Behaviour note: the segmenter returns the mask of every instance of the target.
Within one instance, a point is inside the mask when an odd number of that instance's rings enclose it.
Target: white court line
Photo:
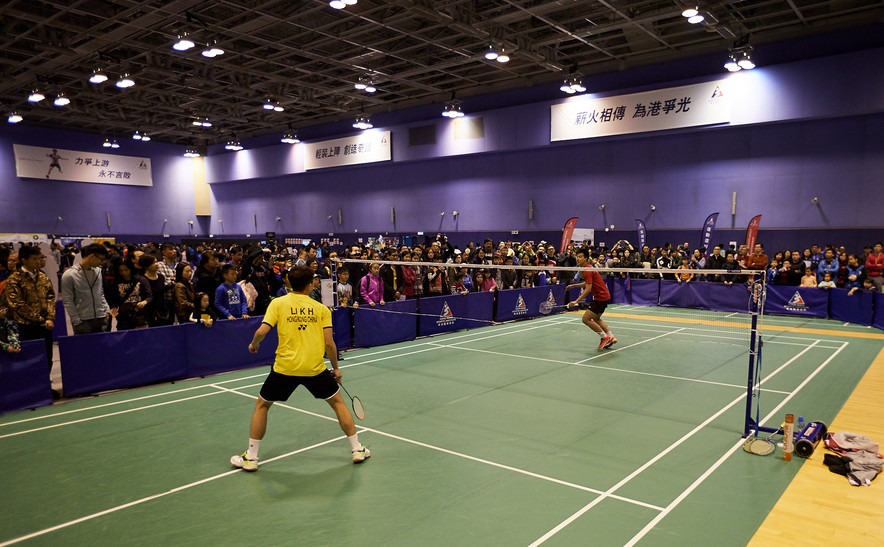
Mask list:
[[[239,468],[174,488],[170,490],[126,503],[45,529],[0,543],[0,547],[4,547],[37,537],[119,511],[137,505],[157,499],[201,485],[240,472]],[[340,436],[272,458],[262,462],[264,464],[317,448],[346,438],[344,434]],[[222,390],[214,393],[224,393]]]
[[[473,352],[490,354],[509,358],[514,360],[521,359],[531,360],[566,365],[577,366],[627,374],[639,375],[665,379],[706,384],[741,389],[746,389],[746,384],[733,384],[683,377],[611,367],[607,367],[599,365],[592,365],[581,362],[574,362],[516,354],[512,354],[490,350],[442,344],[438,342],[437,347]],[[766,392],[782,394],[787,394],[788,392],[777,390],[763,390]],[[591,358],[594,359],[603,356],[604,354]],[[632,346],[626,346],[619,349],[626,349]]]
[[[63,411],[36,417],[5,423],[0,423],[0,427],[60,416],[113,406],[154,398],[200,389],[211,387],[208,383],[203,385],[190,387],[161,393],[139,397],[112,402],[104,404]],[[252,378],[266,376],[267,372],[261,374],[215,383],[229,383]]]
[[[546,481],[596,494],[603,494],[600,490],[562,480],[473,456],[389,433],[369,427],[357,426],[360,432],[365,431],[397,440],[473,461]],[[278,405],[288,409],[338,423],[337,419],[332,417],[319,414],[285,404],[274,403],[274,407]],[[660,511],[663,507],[620,496],[611,496],[618,500]],[[224,391],[253,399],[257,397],[240,392],[235,389],[218,387]]]
[[[652,458],[632,473],[621,480],[596,499],[589,503],[532,543],[530,547],[534,547],[541,544],[576,520],[585,513],[661,459],[680,445],[696,434],[721,415],[747,397],[745,392],[739,396],[675,442]],[[808,347],[781,366],[775,372],[764,379],[761,384],[767,381],[810,349]],[[822,366],[830,362],[837,352],[826,360]],[[659,522],[660,515],[651,522]],[[792,394],[797,393],[793,390]]]
[[[711,466],[661,512],[653,519],[627,543],[625,547],[631,547],[639,541],[677,506],[734,453],[745,441],[741,439]],[[802,389],[847,346],[849,342],[843,342],[841,347],[837,350],[812,373],[787,397],[778,405],[763,419],[762,423],[769,421],[772,417],[777,415],[789,400]]]
[[[215,392],[192,397],[188,397],[141,407],[84,418],[7,434],[0,435],[0,439],[61,427],[124,414],[158,407],[199,398],[218,393]],[[421,346],[427,345],[427,348],[415,351],[402,353],[397,355],[387,356],[359,363],[355,363],[347,366],[356,366],[393,358],[406,356],[435,349],[431,342],[423,342]],[[100,406],[109,406],[126,402],[187,391],[201,388],[206,386],[195,386],[175,391],[122,401],[118,403],[110,403]],[[266,376],[266,372],[261,374],[217,382],[212,385],[235,382],[252,378]],[[79,409],[48,415],[39,419],[88,410],[97,407],[89,407],[84,409]],[[31,418],[11,423],[19,423],[39,418]],[[523,332],[520,330],[509,333]]]

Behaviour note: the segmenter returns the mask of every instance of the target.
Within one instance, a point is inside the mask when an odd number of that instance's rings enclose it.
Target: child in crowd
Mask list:
[[[688,272],[693,269],[690,260],[682,260],[681,264],[679,265],[677,269],[682,270],[689,270],[684,273],[679,273],[676,277],[678,283],[688,283],[694,278],[694,274]]]
[[[832,277],[832,273],[825,271],[823,280],[818,285],[819,288],[828,289],[832,288],[836,288],[836,284]]]
[[[853,295],[858,292],[878,292],[873,282],[870,278],[864,278],[862,287],[855,287],[851,288],[848,292],[848,296]]]
[[[5,295],[0,292],[0,350],[10,353],[17,353],[21,351],[18,328],[14,322],[7,318],[7,313],[8,309]]]
[[[209,295],[206,293],[198,293],[195,298],[193,311],[190,316],[190,321],[199,323],[206,327],[211,327],[214,321],[220,318],[218,313],[212,305]]]
[[[374,307],[376,304],[385,305],[383,297],[384,285],[383,279],[379,275],[380,264],[372,263],[369,268],[369,272],[361,279],[360,296],[364,303]]]
[[[337,285],[338,305],[342,307],[347,307],[351,305],[355,308],[358,307],[358,303],[353,300],[353,288],[349,282],[349,270],[345,268],[339,268],[337,274]]]
[[[221,268],[221,272],[224,282],[215,290],[214,306],[220,314],[230,320],[241,318],[249,318],[246,296],[243,290],[236,282],[237,273],[235,267],[231,264],[224,264]]]
[[[322,302],[321,297],[321,279],[319,275],[314,273],[312,284],[313,287],[309,295],[310,298],[320,303]]]
[[[805,270],[805,275],[801,279],[800,287],[817,287],[818,283],[816,276],[812,268],[808,267]]]
[[[451,294],[467,294],[469,291],[465,286],[463,282],[464,277],[463,272],[459,271],[454,274],[454,280],[451,286]]]
[[[288,269],[284,269],[282,275],[282,280],[283,284],[278,290],[275,296],[280,297],[284,296],[292,291],[290,283],[287,277]]]
[[[770,262],[769,266],[767,270],[767,278],[769,282],[773,282],[776,278],[779,272],[779,265],[777,260],[773,258]]]

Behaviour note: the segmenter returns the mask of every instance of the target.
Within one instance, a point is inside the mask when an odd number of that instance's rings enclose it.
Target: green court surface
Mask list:
[[[341,363],[347,388],[365,402],[367,417],[360,425],[360,440],[373,451],[365,464],[351,464],[349,447],[328,406],[300,388],[287,403],[273,406],[257,474],[232,469],[228,458],[245,450],[252,407],[267,367],[67,402],[50,407],[0,416],[0,448],[7,462],[0,484],[5,503],[0,519],[0,546],[9,545],[420,545],[594,545],[745,545],[804,461],[754,456],[741,451],[749,359],[746,315],[610,305],[605,317],[620,342],[611,350],[597,351],[598,338],[571,313],[347,352]],[[762,424],[777,427],[787,412],[830,423],[883,345],[879,331],[824,320],[772,317],[764,319]]]

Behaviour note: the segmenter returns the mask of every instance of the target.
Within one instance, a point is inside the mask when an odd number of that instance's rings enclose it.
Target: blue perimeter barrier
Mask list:
[[[272,364],[277,343],[275,328],[266,338],[258,354],[249,354],[247,347],[262,317],[232,321],[218,321],[209,329],[197,324],[189,324],[59,338],[64,394],[70,396],[131,387]],[[341,350],[353,347],[369,347],[410,340],[422,336],[482,326],[494,321],[501,322],[561,312],[571,295],[565,295],[565,285],[546,286],[462,295],[455,295],[391,302],[384,306],[334,309],[332,315],[335,343]],[[614,304],[682,307],[734,312],[747,312],[749,296],[747,286],[696,281],[685,284],[667,280],[605,278]],[[847,297],[847,290],[769,286],[765,313],[823,317],[884,329],[884,294],[863,292]],[[0,413],[50,404],[52,399],[42,340],[22,343],[23,351],[18,354],[0,354]]]
[[[21,351],[17,353],[8,353],[0,350],[0,413],[34,408],[51,404],[52,398],[49,372],[47,368],[46,347],[43,339],[21,342]]]

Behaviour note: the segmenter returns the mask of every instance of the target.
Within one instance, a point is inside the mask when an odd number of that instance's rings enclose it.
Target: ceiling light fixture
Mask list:
[[[108,80],[108,76],[98,67],[89,78],[89,82],[93,84],[100,84]]]
[[[143,138],[143,136],[137,131],[136,130],[132,137],[135,140],[142,140]]]
[[[23,121],[23,117],[16,112],[12,112],[8,117],[8,123],[12,123],[15,124],[20,122]]]
[[[192,125],[195,126],[208,128],[207,127],[212,127],[212,123],[206,118],[197,117],[192,121]]]
[[[488,48],[484,55],[487,60],[495,60],[499,58],[499,53],[493,44],[488,46]]]
[[[704,21],[705,17],[699,12],[699,6],[695,6],[687,8],[682,12],[682,16],[686,18],[690,24],[697,24]]]
[[[355,121],[352,125],[354,128],[362,130],[369,129],[374,127],[369,117],[363,114],[356,117]]]
[[[135,82],[128,73],[124,73],[116,83],[116,87],[123,89],[131,87],[135,85]]]
[[[282,135],[281,141],[282,143],[291,144],[295,144],[300,143],[300,139],[297,136],[297,132],[287,132]]]
[[[754,69],[756,67],[755,63],[751,60],[750,56],[749,51],[743,51],[741,58],[737,62],[741,69],[748,70]]]
[[[273,110],[274,108],[274,102],[272,98],[267,98],[263,105],[263,109],[268,110]]]
[[[27,100],[32,103],[37,103],[45,99],[45,95],[37,89],[34,89],[29,95]]]
[[[443,108],[442,116],[450,118],[457,118],[465,116],[462,110],[462,101],[455,99],[453,99],[447,102],[446,102]]]
[[[110,147],[114,149],[118,149],[120,146],[116,140],[117,139],[113,139],[111,143]]]
[[[193,158],[200,157],[200,153],[193,147],[187,147],[184,153],[184,157]]]
[[[59,93],[53,103],[55,106],[62,107],[67,106],[71,102],[69,98],[63,93]]]
[[[142,136],[141,141],[144,142],[148,142],[152,139],[151,138],[147,133],[143,133]]]
[[[110,148],[112,145],[112,144],[109,138],[106,138],[102,145],[102,146],[106,148]]]
[[[560,86],[560,90],[569,94],[582,93],[586,91],[586,89],[582,82],[582,78],[579,73],[575,73],[564,80],[562,85]]]
[[[351,6],[356,4],[358,0],[332,0],[329,2],[329,6],[334,9],[338,10],[346,8],[347,6]]]
[[[724,67],[730,72],[737,72],[743,70],[749,70],[753,69],[757,66],[751,58],[752,47],[749,45],[744,45],[744,46],[731,49],[729,55],[728,60],[724,63]]]
[[[195,43],[188,38],[188,33],[183,33],[185,34],[179,35],[177,41],[173,44],[172,48],[177,51],[185,51],[195,47]]]
[[[280,101],[276,101],[273,106],[273,110],[277,112],[282,112],[286,109],[278,102]]]
[[[239,140],[235,139],[234,140],[228,141],[226,145],[225,144],[225,149],[235,151],[240,151],[244,149]]]
[[[206,47],[201,54],[205,57],[209,58],[213,58],[217,56],[224,55],[225,51],[217,45],[217,40],[213,40],[211,44],[207,43]]]
[[[498,62],[502,63],[506,63],[510,61],[510,57],[506,52],[505,48],[502,46],[498,55],[496,59]]]

